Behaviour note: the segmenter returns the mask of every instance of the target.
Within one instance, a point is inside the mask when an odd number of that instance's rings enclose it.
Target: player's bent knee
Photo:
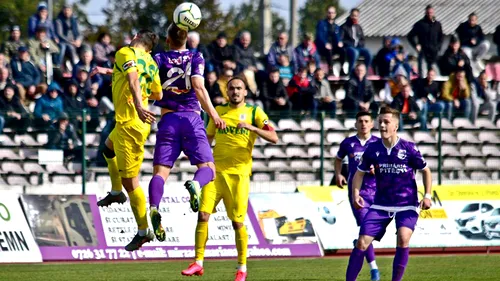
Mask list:
[[[364,235],[361,235],[358,239],[357,241],[356,248],[360,249],[358,250],[366,251],[372,242],[373,241],[373,237],[368,236]]]
[[[122,184],[126,191],[129,193],[133,191],[137,188],[139,187],[139,179],[136,175],[136,177],[128,178],[123,178],[122,176]]]
[[[210,214],[205,212],[201,212],[201,210],[198,214],[198,222],[208,222],[210,217]]]
[[[397,247],[404,248],[405,248],[409,247],[410,241],[413,231],[412,229],[405,227],[401,227],[398,229],[397,238]]]
[[[155,165],[153,168],[153,173],[155,176],[157,175],[163,178],[163,180],[166,180],[170,174],[171,168],[170,166],[159,165]]]
[[[244,228],[244,224],[240,222],[236,222],[232,221],[232,225],[234,230],[237,230],[242,228],[243,226]]]

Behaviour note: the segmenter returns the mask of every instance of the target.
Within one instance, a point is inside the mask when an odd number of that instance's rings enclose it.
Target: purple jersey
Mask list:
[[[178,112],[195,111],[200,111],[201,109],[194,90],[191,86],[191,77],[197,76],[204,77],[204,68],[205,62],[202,54],[189,51],[190,50],[184,50],[180,51],[167,51],[156,54],[154,58],[159,68],[159,74],[162,82],[163,94],[163,98],[159,101],[155,101],[154,105]]]
[[[355,173],[360,162],[361,157],[369,144],[375,142],[380,139],[377,137],[372,135],[370,138],[363,142],[356,135],[344,139],[340,145],[339,150],[337,154],[337,158],[342,159],[348,155],[348,168],[349,172],[348,179],[348,183],[349,197],[352,193],[352,179]],[[363,182],[360,192],[360,194],[363,198],[368,199],[372,202],[376,192],[376,185],[375,176],[371,174],[367,173],[364,177]]]
[[[414,209],[418,206],[417,187],[415,179],[415,171],[426,168],[426,163],[414,143],[399,138],[394,147],[387,149],[381,140],[369,144],[362,157],[361,162],[358,167],[359,171],[369,172],[371,166],[375,166],[376,181],[377,189],[374,202],[371,208],[393,211],[405,209]]]

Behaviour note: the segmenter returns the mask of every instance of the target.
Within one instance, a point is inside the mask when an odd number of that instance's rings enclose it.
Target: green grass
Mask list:
[[[15,281],[19,280],[26,281],[56,281],[81,280],[104,281],[143,281],[188,280],[213,281],[234,280],[235,267],[236,261],[205,261],[205,275],[201,277],[182,277],[179,272],[186,267],[190,261],[169,261],[167,262],[129,262],[107,263],[59,263],[19,265],[0,265],[0,280]],[[447,281],[500,280],[500,255],[480,256],[425,256],[411,257],[405,276],[404,281]],[[277,281],[300,280],[320,280],[339,281],[344,280],[347,258],[321,258],[315,259],[250,260],[248,265],[249,273],[248,281],[261,280]],[[380,257],[378,261],[382,276],[382,280],[390,280],[392,269],[392,257]],[[368,266],[366,264],[358,280],[363,281],[370,279]]]

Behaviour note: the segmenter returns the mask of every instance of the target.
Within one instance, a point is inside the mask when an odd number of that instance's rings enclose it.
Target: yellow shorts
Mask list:
[[[133,178],[139,175],[140,170],[144,156],[144,146],[150,131],[150,125],[145,123],[140,120],[136,120],[121,124],[117,124],[108,137],[113,143],[114,151],[116,155],[119,173],[122,178]]]
[[[247,211],[249,194],[250,176],[248,175],[226,174],[217,172],[215,180],[203,187],[201,197],[201,206],[199,211],[211,214],[216,213],[216,208],[222,198],[228,216],[231,221],[242,223],[244,222]]]

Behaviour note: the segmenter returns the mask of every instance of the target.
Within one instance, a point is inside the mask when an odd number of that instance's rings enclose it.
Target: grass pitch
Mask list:
[[[234,280],[236,261],[205,261],[205,275],[201,277],[184,277],[180,275],[180,271],[186,268],[190,261],[150,262],[84,263],[50,263],[46,264],[0,265],[0,280],[15,281],[67,281],[72,280],[113,281],[149,281],[182,280],[215,281]],[[500,255],[481,255],[475,256],[423,256],[411,257],[403,280],[408,281],[449,281],[500,280]],[[248,268],[249,272],[248,281],[264,280],[275,281],[304,280],[319,280],[340,281],[345,280],[345,274],[348,258],[319,258],[311,259],[249,260]],[[392,272],[392,257],[379,257],[378,262],[382,276],[381,280],[390,280]],[[360,281],[370,280],[369,273],[369,268],[366,263],[358,279]]]

